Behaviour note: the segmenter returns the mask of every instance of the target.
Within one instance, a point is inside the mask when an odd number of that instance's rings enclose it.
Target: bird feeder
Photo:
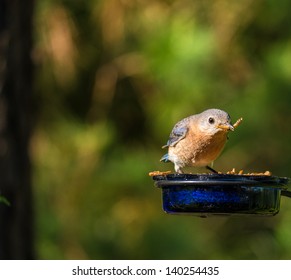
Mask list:
[[[202,217],[206,217],[210,215],[235,215],[239,214],[248,215],[273,216],[279,212],[281,196],[291,197],[291,193],[288,189],[289,178],[266,175],[250,175],[228,174],[166,174],[164,175],[156,175],[152,177],[155,183],[155,186],[161,189],[162,193],[163,210],[167,213],[172,214],[188,214]]]

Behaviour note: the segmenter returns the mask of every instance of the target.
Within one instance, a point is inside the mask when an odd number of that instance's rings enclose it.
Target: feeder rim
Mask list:
[[[173,186],[219,186],[251,186],[270,187],[277,188],[286,189],[290,179],[286,177],[282,177],[263,175],[248,175],[226,174],[169,174],[165,175],[159,175],[153,176],[153,181],[154,179],[156,187]]]

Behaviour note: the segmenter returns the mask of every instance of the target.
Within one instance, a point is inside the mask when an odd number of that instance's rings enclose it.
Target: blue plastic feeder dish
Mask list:
[[[287,188],[289,179],[285,177],[281,177],[262,175],[243,175],[221,174],[170,174],[166,175],[158,175],[153,177],[156,187],[161,188],[162,192],[163,208],[166,213],[175,214],[186,214],[197,215],[203,217],[210,215],[222,215],[249,214],[267,216],[274,215],[279,212],[281,195],[290,197],[291,192]]]

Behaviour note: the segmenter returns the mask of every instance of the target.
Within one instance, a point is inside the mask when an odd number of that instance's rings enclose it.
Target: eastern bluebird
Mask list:
[[[167,144],[163,146],[163,148],[168,147],[168,153],[163,156],[160,161],[166,162],[170,161],[174,163],[176,173],[183,173],[182,168],[188,166],[201,167],[205,167],[211,171],[217,173],[215,170],[208,166],[211,163],[219,156],[228,138],[227,135],[229,131],[233,131],[234,129],[243,119],[240,119],[232,126],[229,114],[224,111],[217,109],[209,109],[199,114],[193,115],[183,119],[175,125],[169,137]]]

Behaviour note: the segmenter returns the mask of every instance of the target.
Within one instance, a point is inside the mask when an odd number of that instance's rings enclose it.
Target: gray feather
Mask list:
[[[169,137],[168,143],[161,148],[163,148],[171,146],[172,147],[174,146],[186,136],[189,129],[189,117],[182,120],[175,125]]]
[[[168,154],[167,154],[163,155],[163,157],[159,160],[162,162],[169,162],[169,159]]]

